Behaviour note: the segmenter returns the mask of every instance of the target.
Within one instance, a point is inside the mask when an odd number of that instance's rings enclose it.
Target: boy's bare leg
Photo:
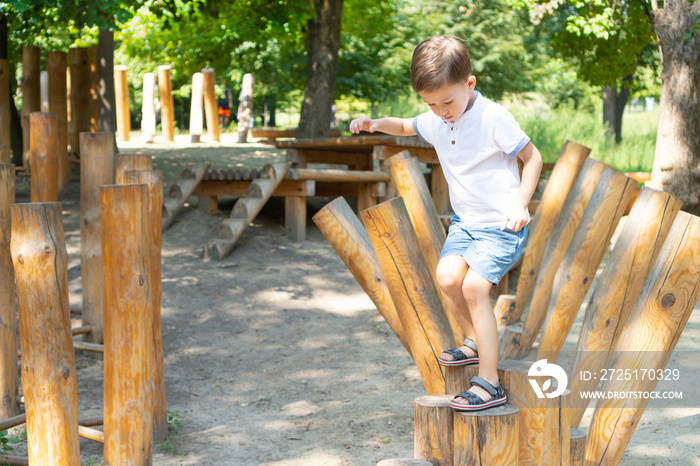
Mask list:
[[[476,336],[476,341],[479,351],[479,375],[494,386],[498,385],[498,375],[497,370],[498,356],[497,325],[489,294],[493,284],[476,273],[473,269],[469,269],[466,274],[462,288],[464,299],[470,312],[471,318]],[[492,399],[491,395],[482,388],[477,386],[473,386],[469,389],[485,401]],[[466,399],[460,397],[455,400],[464,403]]]
[[[463,257],[458,255],[448,255],[439,260],[436,270],[437,280],[443,294],[445,303],[448,311],[452,314],[467,338],[476,341],[472,321],[462,289],[465,278],[469,269]],[[473,357],[477,355],[474,350],[465,346],[461,346],[460,349],[467,357]],[[443,353],[440,357],[445,360],[453,360],[452,355]]]

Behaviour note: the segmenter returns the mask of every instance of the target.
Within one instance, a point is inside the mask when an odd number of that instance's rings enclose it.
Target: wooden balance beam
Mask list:
[[[252,137],[259,138],[265,138],[265,142],[274,144],[278,138],[295,138],[297,130],[296,128],[288,129],[282,129],[268,128],[262,127],[264,128],[252,128],[251,133]],[[330,132],[330,137],[340,137],[342,132],[338,129],[332,129]]]

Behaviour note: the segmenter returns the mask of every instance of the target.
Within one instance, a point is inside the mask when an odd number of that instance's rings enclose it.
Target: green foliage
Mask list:
[[[21,443],[26,441],[26,430],[22,430],[19,435],[13,436],[8,436],[8,430],[6,429],[0,431],[0,457],[3,452],[9,452],[15,449],[9,445]]]

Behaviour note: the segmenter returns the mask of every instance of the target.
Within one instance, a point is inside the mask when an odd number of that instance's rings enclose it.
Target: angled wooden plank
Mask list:
[[[171,185],[167,196],[164,197],[162,211],[162,230],[165,231],[172,223],[177,214],[198,185],[202,180],[210,163],[206,163],[193,167],[191,167],[183,171],[181,178]]]

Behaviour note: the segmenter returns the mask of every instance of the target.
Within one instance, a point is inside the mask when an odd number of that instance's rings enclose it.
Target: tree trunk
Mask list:
[[[312,138],[329,137],[330,131],[331,109],[335,95],[338,51],[340,42],[340,35],[343,0],[314,0],[313,4],[316,11],[316,17],[307,21],[307,75],[305,91],[297,134],[297,138]]]
[[[608,129],[609,133],[614,136],[616,145],[620,143],[622,139],[622,121],[624,109],[629,98],[630,91],[627,86],[631,83],[632,75],[623,78],[623,84],[618,88],[617,86],[613,88],[609,86],[603,87],[603,120],[604,124]]]
[[[700,16],[700,2],[692,3],[686,0],[666,0],[662,9],[656,11],[653,17],[654,28],[660,40],[663,57],[662,87],[655,157],[652,174],[651,186],[675,195],[683,201],[683,210],[700,215],[700,118],[700,30],[690,40],[682,40]]]

